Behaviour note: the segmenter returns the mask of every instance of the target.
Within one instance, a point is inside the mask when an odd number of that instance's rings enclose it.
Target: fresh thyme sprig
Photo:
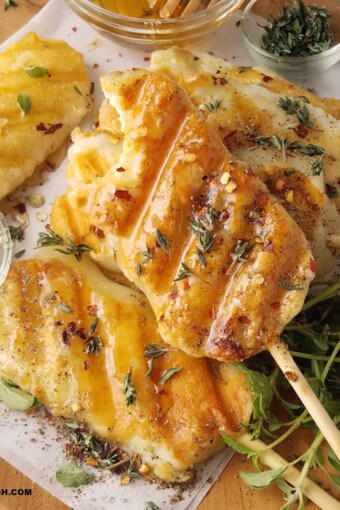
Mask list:
[[[313,122],[310,119],[310,113],[305,103],[309,103],[309,100],[305,96],[301,96],[297,99],[291,99],[288,97],[283,98],[281,97],[279,98],[278,107],[285,111],[289,115],[296,115],[300,123],[308,128],[312,129],[314,126]],[[303,103],[305,104],[301,104],[301,100]]]
[[[332,38],[329,21],[330,13],[323,7],[310,5],[306,5],[300,0],[294,0],[288,6],[284,5],[277,19],[269,15],[267,25],[263,27],[266,33],[262,36],[261,43],[261,48],[271,53],[280,56],[301,56],[314,55],[322,52],[326,50],[331,46]]]
[[[144,356],[148,358],[147,362],[148,366],[148,370],[145,374],[143,378],[147,377],[147,376],[151,375],[153,367],[153,360],[169,352],[169,349],[163,345],[159,344],[145,344]]]
[[[253,248],[254,244],[250,243],[249,241],[245,241],[239,240],[236,246],[234,251],[230,255],[233,261],[240,263],[246,262],[247,259],[243,256],[249,253],[252,248]]]
[[[78,261],[81,261],[83,253],[91,251],[90,247],[84,244],[80,244],[76,245],[73,240],[68,237],[68,241],[64,241],[58,234],[54,232],[51,228],[47,227],[45,232],[40,232],[38,235],[37,247],[54,246],[61,246],[65,248],[63,249],[54,248],[55,250],[61,253],[68,255],[73,254]]]
[[[124,379],[123,390],[123,394],[125,398],[125,404],[127,407],[136,405],[136,397],[137,393],[136,388],[133,382],[132,381],[132,366],[130,366],[130,368]]]
[[[267,147],[280,149],[282,152],[284,160],[286,156],[286,151],[298,151],[302,154],[312,157],[313,156],[323,156],[325,151],[323,147],[312,144],[302,145],[299,141],[295,141],[291,142],[287,136],[282,140],[278,134],[274,134],[272,137],[264,136],[259,136],[255,138],[256,143]],[[312,172],[316,171],[314,162],[312,168]],[[320,170],[320,159],[319,164],[317,171]]]
[[[242,480],[253,487],[261,488],[275,481],[286,496],[286,505],[281,508],[288,510],[294,502],[298,501],[300,510],[304,509],[304,500],[302,492],[303,484],[310,468],[319,467],[325,472],[334,485],[340,485],[339,477],[328,469],[325,463],[327,457],[330,464],[339,470],[340,462],[328,445],[326,458],[321,449],[323,437],[306,410],[302,405],[287,400],[287,382],[276,366],[273,370],[272,360],[268,366],[266,356],[262,354],[251,359],[247,364],[238,364],[247,374],[248,385],[253,398],[253,417],[249,424],[242,424],[254,437],[272,438],[272,442],[259,451],[224,436],[226,444],[240,453],[247,455],[258,469],[259,473],[240,473]],[[300,314],[285,328],[282,338],[289,348],[291,354],[299,360],[299,367],[329,414],[337,424],[340,420],[340,382],[336,365],[340,360],[338,356],[340,349],[340,317],[338,312],[340,305],[340,281],[335,281],[315,296],[307,300]],[[263,453],[275,448],[289,437],[298,427],[307,427],[313,430],[316,435],[308,450],[281,469],[263,470],[260,465],[261,457]],[[301,461],[303,465],[296,489],[281,479],[285,470]],[[273,394],[291,416],[287,423],[283,423],[270,411],[269,407]],[[264,373],[250,371],[251,366],[260,366]],[[275,431],[283,428],[287,429],[276,436]],[[282,397],[282,390],[286,391]]]
[[[177,277],[177,278],[174,279],[174,282],[180,281],[192,276],[198,279],[207,284],[210,282],[208,282],[197,275],[191,270],[187,264],[183,263],[181,263],[181,268]]]
[[[94,334],[96,330],[99,319],[96,315],[90,327],[88,336],[87,337],[84,341],[87,345],[86,349],[83,351],[87,354],[94,354],[92,355],[97,356],[100,354],[100,350],[103,345],[103,342],[100,336]]]

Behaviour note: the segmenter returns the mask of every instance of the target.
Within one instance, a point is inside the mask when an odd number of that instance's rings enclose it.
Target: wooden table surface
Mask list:
[[[198,508],[198,510],[279,510],[283,503],[282,493],[275,486],[259,491],[252,490],[241,481],[238,474],[239,470],[253,470],[251,463],[243,457],[236,455],[229,464],[221,476],[219,481],[215,484]],[[68,510],[66,506],[14,468],[4,460],[0,458],[0,489],[23,489],[32,488],[32,496],[12,496],[0,495],[0,510]],[[18,8],[10,8],[5,12],[0,4],[0,44],[27,22],[46,4],[48,0],[16,0]],[[308,445],[310,438],[309,432],[300,430],[282,446],[281,453],[288,459],[297,454],[301,453]],[[318,510],[316,505],[310,503],[306,505],[306,510]],[[322,480],[322,475],[316,472],[310,475],[315,479]],[[331,4],[335,0],[324,0],[324,5]],[[327,490],[330,486],[324,479],[324,486]],[[268,5],[273,4],[276,0],[268,0]]]

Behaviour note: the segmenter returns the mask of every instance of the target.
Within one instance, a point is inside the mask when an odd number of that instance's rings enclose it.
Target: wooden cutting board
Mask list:
[[[250,461],[236,454],[221,476],[219,481],[215,484],[198,508],[200,510],[279,510],[283,503],[282,493],[274,485],[264,490],[258,491],[252,490],[241,481],[238,472],[242,470],[254,470]],[[65,510],[69,508],[2,459],[0,459],[0,510]],[[0,7],[0,44],[26,23],[46,4],[48,0],[16,0],[18,7],[3,11],[2,0]],[[280,451],[287,459],[291,459],[300,454],[307,448],[311,437],[308,431],[300,430],[282,446]],[[1,489],[8,489],[8,493],[12,489],[32,489],[32,496],[7,496],[1,494]],[[306,510],[319,510],[316,505],[310,503],[306,505]],[[323,478],[321,473],[311,473],[311,478],[318,480]],[[324,0],[323,5],[331,4],[334,0]],[[276,0],[268,0],[268,7],[273,4]],[[329,483],[325,480],[324,488],[329,488]]]

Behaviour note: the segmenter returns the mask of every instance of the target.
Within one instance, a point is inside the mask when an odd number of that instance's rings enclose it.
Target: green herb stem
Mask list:
[[[330,286],[325,289],[324,291],[313,298],[304,303],[303,308],[302,306],[302,311],[305,311],[316,305],[333,297],[337,295],[340,291],[340,280],[334,283]]]
[[[274,448],[279,444],[281,443],[291,435],[300,425],[308,415],[308,411],[306,410],[302,412],[302,413],[298,418],[294,420],[292,424],[287,431],[274,441],[268,445],[260,452],[261,454],[269,450]]]
[[[318,355],[312,354],[303,353],[295,351],[291,351],[290,349],[290,354],[294,357],[302,358],[307,359],[319,361],[329,361],[330,358],[327,356]],[[333,362],[340,363],[340,358],[336,358],[336,357],[331,361]]]
[[[333,351],[328,360],[324,368],[321,376],[321,380],[324,382],[328,374],[332,364],[335,361],[337,353],[339,352],[340,348],[340,340],[334,348]]]

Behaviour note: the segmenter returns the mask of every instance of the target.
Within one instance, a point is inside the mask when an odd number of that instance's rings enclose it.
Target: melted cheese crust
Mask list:
[[[54,416],[61,416],[82,422],[99,437],[119,445],[132,454],[140,454],[156,475],[168,481],[185,480],[192,465],[208,456],[221,446],[219,436],[223,431],[233,435],[241,431],[240,421],[248,422],[251,412],[251,400],[244,372],[236,367],[219,365],[218,369],[225,383],[214,377],[211,360],[192,358],[176,349],[154,361],[151,377],[142,378],[148,370],[147,359],[144,355],[145,343],[162,343],[152,311],[140,293],[112,282],[86,257],[79,263],[71,256],[62,255],[51,249],[39,251],[40,259],[21,262],[12,267],[0,293],[0,375],[16,382],[23,389],[31,393],[51,411]],[[96,308],[99,320],[95,334],[101,337],[104,345],[97,357],[86,354],[84,340],[76,334],[70,334],[65,343],[65,333],[83,328],[88,331],[93,319],[89,314],[89,307]],[[136,406],[126,407],[122,390],[124,378],[131,365],[133,370],[132,379],[137,389]],[[182,369],[163,386],[159,386],[158,382],[165,371],[174,367]],[[69,313],[60,309],[60,304],[65,304],[73,310]]]
[[[249,165],[264,182],[302,229],[311,244],[314,255],[322,274],[329,272],[334,267],[335,259],[326,243],[329,236],[340,232],[340,219],[335,207],[325,193],[325,183],[340,185],[340,100],[319,98],[310,92],[284,80],[267,69],[236,67],[225,61],[207,54],[195,54],[183,49],[174,47],[168,50],[153,52],[151,66],[153,70],[167,74],[185,88],[194,103],[208,120],[218,131],[225,144],[234,156]],[[310,157],[295,151],[283,155],[281,150],[266,147],[256,144],[255,139],[258,135],[271,136],[277,133],[283,141],[287,136],[290,141],[298,141],[303,145],[312,144],[325,147],[324,170],[320,176],[313,176],[311,168],[314,161],[318,161],[320,157]],[[287,96],[292,99],[304,97],[309,101],[307,105],[314,128],[302,131],[304,138],[300,138],[295,130],[299,124],[296,115],[289,115],[278,106],[279,98]],[[221,105],[216,112],[210,112],[204,105],[221,101]]]
[[[0,178],[1,184],[0,199],[15,189],[34,173],[35,168],[58,149],[93,105],[89,94],[90,84],[83,57],[64,42],[44,39],[30,33],[7,48],[0,56]],[[17,103],[18,94],[27,94],[31,102],[31,111],[23,118]],[[39,78],[31,78],[23,68],[31,66],[47,67],[49,75]],[[50,133],[46,131],[53,125],[59,125],[58,129]]]
[[[91,136],[98,141],[96,148],[97,177],[89,179],[87,159],[93,160],[94,142],[87,145],[88,134],[76,133],[75,143],[69,155],[68,181],[70,185],[67,201],[86,216],[89,224],[104,230],[106,246],[127,278],[144,292],[155,312],[162,337],[169,343],[195,356],[208,356],[222,360],[240,360],[263,350],[301,308],[310,281],[313,277],[310,267],[312,256],[303,233],[279,203],[271,197],[263,183],[246,167],[234,160],[223,146],[217,133],[194,107],[183,90],[177,84],[161,75],[141,69],[102,77],[102,86],[108,102],[104,103],[101,115],[104,124]],[[213,209],[217,213],[213,236],[213,246],[205,254],[207,265],[202,265],[197,252],[198,238],[189,227],[194,219],[205,222],[205,214]],[[234,263],[232,257],[238,242],[247,241],[253,246],[244,263]],[[184,264],[194,273],[181,281],[175,281]],[[111,136],[121,141],[121,152],[116,152],[116,140],[110,154]],[[157,236],[157,229],[167,238],[167,247],[161,245]],[[281,282],[297,285],[300,290],[286,291]],[[151,259],[144,264],[142,251],[151,250]],[[222,181],[227,174],[229,183]]]

